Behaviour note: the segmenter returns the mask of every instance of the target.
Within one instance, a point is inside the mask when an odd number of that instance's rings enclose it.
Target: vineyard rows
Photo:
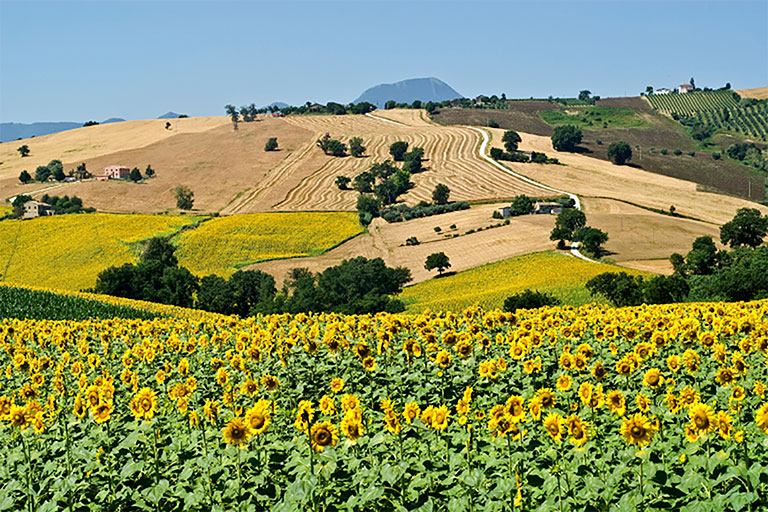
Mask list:
[[[682,94],[652,94],[647,96],[648,100],[655,109],[668,114],[675,113],[686,116],[694,115],[697,111],[707,111],[733,107],[737,107],[738,103],[731,91],[713,91],[711,92],[702,92]]]

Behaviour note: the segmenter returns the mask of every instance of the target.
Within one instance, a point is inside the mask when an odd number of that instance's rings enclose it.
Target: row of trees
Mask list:
[[[352,314],[364,314],[382,311],[399,312],[404,310],[403,303],[389,296],[399,293],[404,285],[411,280],[410,270],[402,267],[388,268],[381,259],[354,258],[315,274],[304,268],[293,269],[281,290],[277,290],[274,277],[261,271],[237,271],[228,280],[212,274],[199,279],[185,268],[178,265],[174,247],[167,238],[157,237],[148,241],[137,263],[108,268],[100,273],[93,291],[97,293],[201,309],[218,313],[245,316],[263,313],[333,312]]]
[[[88,171],[84,162],[80,164],[74,169],[65,174],[61,160],[56,159],[51,161],[46,166],[38,166],[35,172],[34,179],[27,170],[23,170],[20,174],[18,179],[21,183],[26,184],[35,181],[40,182],[44,182],[48,181],[52,178],[58,182],[62,182],[68,177],[80,180],[92,177],[92,174]],[[139,168],[135,167],[130,171],[129,179],[135,182],[139,182],[145,178],[152,178],[155,174],[155,170],[148,163],[143,176]]]
[[[96,208],[88,207],[83,207],[82,199],[75,195],[71,197],[65,195],[61,197],[57,196],[51,196],[44,194],[41,198],[41,202],[49,204],[52,208],[55,214],[93,213]],[[12,203],[12,216],[15,218],[21,218],[24,213],[24,204],[34,199],[28,195],[20,194],[15,197]]]
[[[330,102],[325,105],[314,103],[307,101],[304,105],[298,106],[288,106],[281,108],[275,105],[272,105],[268,107],[258,108],[252,103],[247,106],[242,106],[238,108],[231,104],[225,105],[225,113],[232,119],[233,127],[236,131],[240,122],[252,122],[257,121],[258,114],[276,113],[278,111],[284,115],[295,114],[307,114],[311,113],[336,115],[355,114],[364,114],[375,110],[376,106],[368,102],[363,102],[356,104],[343,105],[335,102]]]
[[[693,242],[691,249],[685,256],[676,253],[669,257],[675,271],[672,276],[658,276],[648,279],[623,273],[606,273],[598,275],[587,283],[587,288],[595,295],[601,295],[617,306],[630,306],[645,303],[666,303],[688,301],[745,301],[768,298],[768,247],[764,243],[768,230],[768,216],[763,216],[758,209],[741,208],[732,220],[722,226],[720,230],[720,240],[722,244],[728,246],[730,250],[719,250],[711,237],[701,236]]]

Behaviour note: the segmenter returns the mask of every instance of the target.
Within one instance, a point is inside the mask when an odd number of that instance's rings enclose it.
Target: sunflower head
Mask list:
[[[623,419],[623,423],[620,431],[627,444],[632,445],[643,446],[649,444],[655,432],[654,426],[649,419],[643,414],[638,413],[633,416]]]
[[[311,439],[312,447],[318,452],[322,452],[327,447],[334,447],[338,441],[338,432],[336,427],[331,422],[326,421],[324,422],[313,425],[311,431]]]
[[[222,429],[222,435],[225,442],[234,446],[241,446],[245,444],[250,436],[249,429],[243,418],[234,418]]]
[[[713,432],[717,427],[717,416],[713,409],[708,405],[699,402],[693,405],[689,408],[689,415],[692,427],[698,432]]]

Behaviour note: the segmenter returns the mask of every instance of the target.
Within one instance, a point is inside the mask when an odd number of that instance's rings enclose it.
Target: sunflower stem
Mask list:
[[[241,467],[240,446],[235,446],[236,454],[237,471],[238,481],[238,503],[242,503],[242,476]]]
[[[206,461],[205,465],[207,478],[210,503],[211,508],[213,508],[213,501],[214,503],[213,494],[213,490],[212,483],[208,461],[208,448],[207,437],[205,428],[204,423],[201,429],[203,438],[203,442],[204,450]]]
[[[23,432],[20,432],[20,437],[22,445],[23,452],[28,466],[28,470],[26,475],[28,495],[29,499],[28,501],[30,512],[34,512],[35,508],[34,497],[31,481],[32,471],[32,466],[31,457],[29,453],[27,445],[25,441]]]

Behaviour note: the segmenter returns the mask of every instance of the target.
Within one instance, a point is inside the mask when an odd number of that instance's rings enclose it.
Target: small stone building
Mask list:
[[[691,84],[685,83],[687,84],[680,84],[678,88],[678,92],[681,94],[692,92],[694,91],[694,86]]]
[[[535,214],[559,214],[563,209],[563,204],[556,202],[535,202],[533,212]]]
[[[504,218],[510,217],[511,215],[511,210],[509,206],[505,206],[507,207],[498,207],[496,211]]]
[[[43,216],[47,216],[54,215],[54,212],[52,206],[46,203],[40,202],[35,200],[31,200],[24,203],[24,211],[21,219],[29,219],[38,217]]]

